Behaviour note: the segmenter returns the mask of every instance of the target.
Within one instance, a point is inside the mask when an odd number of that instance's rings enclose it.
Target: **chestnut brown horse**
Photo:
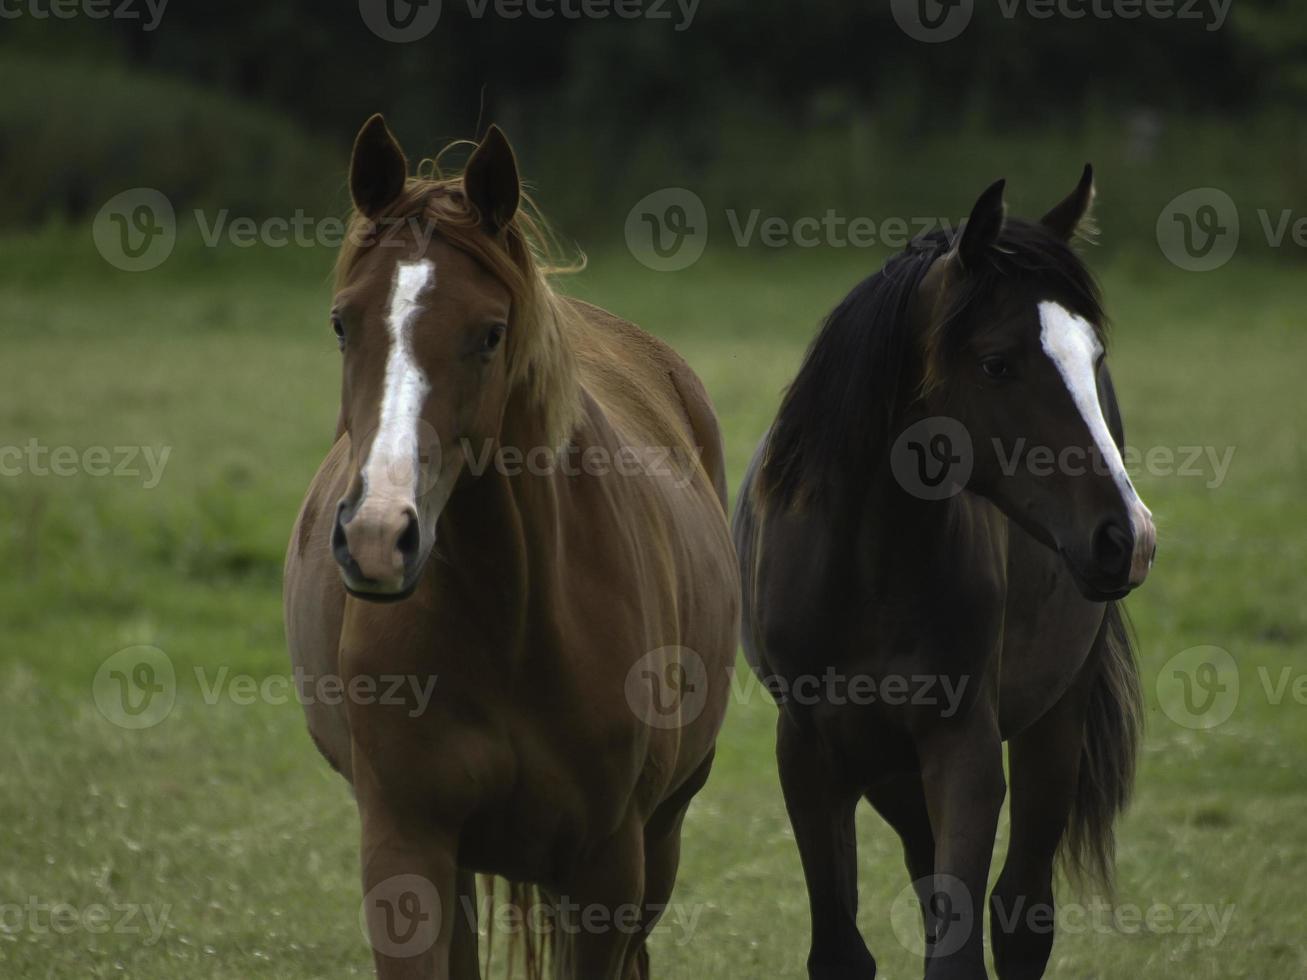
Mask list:
[[[961,232],[921,238],[853,291],[825,322],[745,478],[733,526],[744,585],[744,643],[749,662],[780,701],[777,753],[783,789],[806,877],[811,909],[810,980],[870,980],[877,967],[858,930],[855,807],[865,797],[900,835],[924,920],[928,980],[986,977],[981,926],[992,850],[1005,793],[1003,742],[1008,742],[1011,780],[1011,847],[990,901],[993,956],[1002,980],[1040,977],[1053,947],[1053,865],[1062,846],[1074,865],[1109,874],[1115,821],[1132,783],[1141,710],[1137,671],[1119,600],[1145,580],[1155,553],[1155,527],[1122,464],[1122,423],[1104,357],[1104,320],[1097,285],[1069,244],[1094,196],[1088,167],[1078,187],[1039,223],[1006,220],[1001,181],[982,195]]]
[[[589,980],[631,980],[650,976],[645,939],[668,902],[677,875],[682,817],[707,778],[726,704],[738,629],[738,578],[726,521],[722,448],[716,418],[701,383],[673,350],[625,321],[554,292],[543,260],[541,227],[523,199],[514,153],[493,126],[458,176],[409,176],[405,155],[379,116],[359,132],[349,172],[355,215],[339,261],[330,321],[344,356],[337,440],[311,483],[289,545],[284,611],[292,660],[303,676],[338,678],[343,697],[306,704],[310,732],[325,757],[353,786],[361,819],[365,911],[379,977],[469,980],[480,977],[475,874],[506,877],[518,905],[540,901],[524,924],[553,934],[554,975]],[[528,972],[539,976],[547,953],[528,942]]]

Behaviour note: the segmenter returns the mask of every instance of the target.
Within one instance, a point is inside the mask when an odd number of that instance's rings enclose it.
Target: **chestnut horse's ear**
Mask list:
[[[468,162],[464,175],[465,192],[469,200],[477,209],[487,231],[495,235],[512,221],[518,210],[521,194],[520,178],[514,153],[505,135],[499,127],[492,124]]]
[[[408,170],[407,161],[401,148],[380,114],[374,114],[362,127],[355,140],[350,169],[350,188],[354,206],[358,212],[369,218],[375,218],[399,197],[404,188]]]
[[[1006,212],[1006,206],[1004,201],[1005,179],[999,179],[981,194],[960,233],[954,252],[964,270],[978,268],[986,252],[996,241],[1002,229]]]
[[[1088,223],[1095,196],[1093,169],[1091,164],[1086,164],[1078,186],[1064,199],[1047,213],[1041,220],[1042,225],[1063,240],[1069,241]]]

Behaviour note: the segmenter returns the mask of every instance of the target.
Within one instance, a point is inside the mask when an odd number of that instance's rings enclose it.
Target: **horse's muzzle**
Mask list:
[[[412,505],[365,499],[361,506],[353,507],[347,499],[338,504],[332,536],[333,555],[340,567],[345,585],[353,595],[370,599],[402,598],[410,592],[418,571],[421,536],[417,513]]]

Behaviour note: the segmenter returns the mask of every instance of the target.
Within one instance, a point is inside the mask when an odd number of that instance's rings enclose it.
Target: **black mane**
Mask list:
[[[921,338],[912,337],[910,309],[920,283],[932,265],[952,248],[955,235],[941,231],[920,237],[857,286],[824,321],[780,407],[760,471],[760,488],[784,507],[792,505],[801,495],[815,499],[834,486],[861,486],[889,448],[899,416],[922,386]],[[1039,224],[1009,219],[988,255],[985,268],[968,270],[938,331],[936,347],[945,360],[965,342],[977,319],[968,315],[989,298],[1002,281],[1038,282],[1100,329],[1105,325],[1099,286],[1076,252]]]

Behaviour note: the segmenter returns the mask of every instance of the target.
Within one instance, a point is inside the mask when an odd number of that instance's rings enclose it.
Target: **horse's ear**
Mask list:
[[[1095,192],[1093,169],[1091,164],[1086,164],[1078,185],[1070,194],[1042,217],[1041,223],[1053,233],[1065,241],[1069,241],[1091,221],[1090,213],[1094,202]]]
[[[465,192],[469,200],[477,209],[488,232],[495,234],[511,222],[518,210],[521,194],[520,178],[514,153],[505,135],[499,127],[492,124],[468,162],[464,175]]]
[[[351,194],[356,210],[367,217],[375,218],[399,197],[407,179],[408,165],[402,150],[380,114],[374,114],[362,127],[355,140],[350,169],[350,184]]]
[[[996,241],[1002,229],[1006,212],[1006,206],[1004,201],[1005,179],[1000,179],[988,187],[979,197],[959,236],[954,252],[964,270],[978,268],[986,252]]]

